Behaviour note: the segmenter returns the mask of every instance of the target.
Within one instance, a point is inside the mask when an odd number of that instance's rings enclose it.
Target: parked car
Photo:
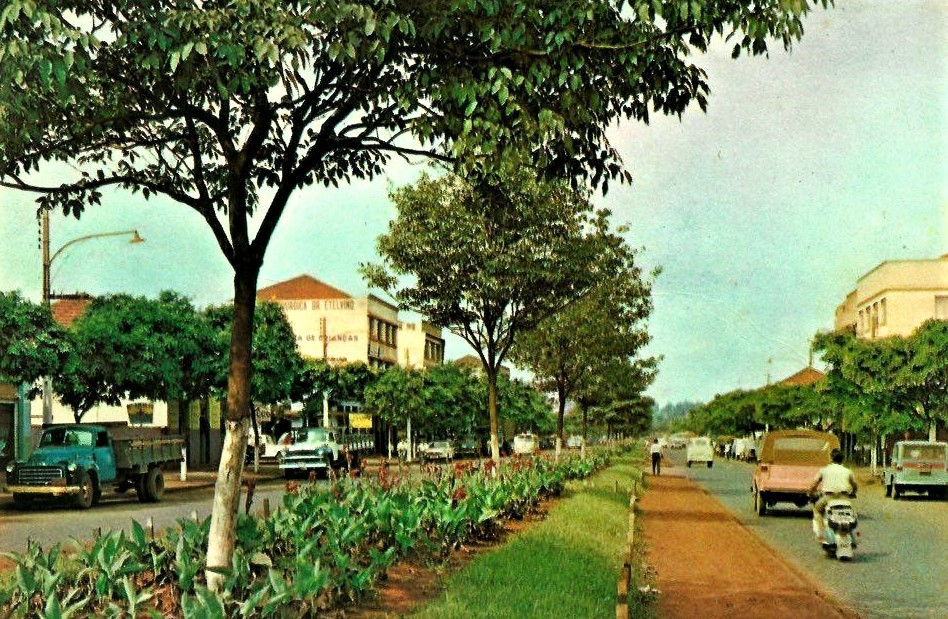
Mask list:
[[[425,445],[419,452],[420,457],[425,460],[440,460],[449,461],[454,459],[455,455],[455,450],[453,442],[449,440],[435,440]]]
[[[707,467],[711,468],[713,464],[713,449],[710,437],[696,437],[689,440],[686,450],[686,458],[687,466],[691,467],[692,463],[706,463]]]
[[[839,439],[833,434],[810,430],[784,430],[767,433],[762,440],[758,466],[754,473],[752,490],[755,510],[758,516],[763,516],[770,507],[779,502],[789,502],[803,508],[809,501],[809,490],[820,469],[831,462],[831,450],[839,448]]]
[[[256,448],[253,444],[253,436],[251,431],[247,445],[245,463],[252,463],[254,459],[254,452],[259,449],[259,456],[260,460],[275,460],[284,447],[291,443],[291,432],[284,433],[278,441],[268,434],[260,433]]]
[[[537,451],[538,447],[538,440],[536,435],[531,433],[522,433],[514,436],[513,447],[514,454],[525,455],[531,455]]]
[[[566,443],[566,447],[569,449],[580,449],[582,446],[582,437],[578,435],[573,435],[568,437]]]
[[[296,475],[304,475],[308,473],[320,473],[328,477],[331,469],[358,470],[362,456],[372,448],[371,435],[354,432],[348,432],[342,428],[309,427],[291,430],[289,444],[282,445],[276,461],[287,480]]]
[[[945,498],[948,493],[948,443],[920,441],[898,441],[893,447],[890,464],[883,472],[883,479],[886,495],[898,499],[905,491],[924,492],[933,497]]]
[[[760,448],[759,440],[753,438],[746,437],[733,440],[731,458],[741,460],[747,462],[757,462]]]
[[[473,437],[467,437],[459,442],[454,456],[461,457],[479,457],[482,453],[480,441]]]

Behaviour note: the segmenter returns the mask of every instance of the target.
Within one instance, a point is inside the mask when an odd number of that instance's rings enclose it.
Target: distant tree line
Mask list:
[[[739,390],[716,396],[711,402],[693,409],[673,426],[711,435],[742,435],[766,429],[817,427],[851,437],[850,444],[877,444],[880,437],[907,433],[926,434],[933,440],[938,426],[948,422],[948,320],[929,320],[907,337],[895,336],[871,340],[857,337],[851,330],[818,334],[813,341],[814,350],[820,353],[828,368],[826,379],[811,386],[773,385],[754,390]]]

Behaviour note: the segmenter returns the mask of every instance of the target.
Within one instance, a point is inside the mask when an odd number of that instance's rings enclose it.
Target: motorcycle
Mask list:
[[[834,497],[827,500],[823,516],[823,529],[821,542],[823,549],[829,557],[844,561],[853,559],[853,551],[857,544],[857,536],[856,529],[858,525],[857,515],[850,498],[840,497]]]

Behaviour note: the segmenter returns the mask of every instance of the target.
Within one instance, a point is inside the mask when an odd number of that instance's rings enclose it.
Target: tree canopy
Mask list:
[[[488,400],[493,458],[499,458],[496,380],[501,365],[519,335],[584,296],[602,279],[611,277],[626,265],[622,239],[609,230],[609,211],[592,209],[588,193],[573,189],[567,182],[539,180],[531,169],[521,167],[507,170],[501,182],[469,181],[453,174],[435,178],[424,175],[416,184],[396,190],[392,196],[398,212],[387,233],[378,239],[378,248],[385,265],[369,265],[362,268],[371,283],[391,292],[401,306],[422,314],[465,340],[480,357],[489,388]]]
[[[531,371],[541,387],[556,391],[558,400],[556,436],[562,442],[567,400],[583,382],[597,380],[595,373],[611,361],[631,359],[637,356],[650,339],[645,322],[651,311],[651,282],[643,278],[641,271],[634,261],[636,253],[615,237],[614,253],[599,272],[601,278],[589,292],[562,310],[551,315],[518,337],[511,351],[512,362]],[[629,401],[634,396],[626,394],[622,401]]]
[[[67,361],[70,350],[62,327],[55,322],[48,307],[37,305],[24,298],[17,292],[0,292],[0,379],[13,382],[31,384],[41,377],[53,374]]]

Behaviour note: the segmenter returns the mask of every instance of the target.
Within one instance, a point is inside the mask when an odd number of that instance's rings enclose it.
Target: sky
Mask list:
[[[860,276],[885,260],[935,258],[948,252],[948,5],[938,0],[837,0],[835,8],[814,11],[805,19],[805,35],[788,54],[774,44],[768,57],[730,59],[730,45],[719,44],[694,60],[707,71],[711,92],[707,114],[695,106],[680,118],[653,116],[651,124],[619,123],[609,134],[635,181],[594,196],[595,205],[611,208],[616,225],[629,225],[626,237],[646,269],[662,268],[653,285],[655,307],[648,324],[653,340],[644,354],[661,355],[658,377],[647,393],[659,403],[705,401],[735,389],[751,389],[786,378],[807,365],[809,342],[816,332],[832,328],[834,312]],[[76,220],[55,212],[51,217],[51,251],[82,235],[137,229],[146,242],[132,245],[120,237],[98,238],[70,245],[51,266],[53,292],[126,293],[155,297],[161,290],[178,290],[200,307],[233,298],[232,273],[205,223],[187,208],[115,192]],[[386,177],[337,189],[311,188],[296,193],[271,242],[259,280],[260,288],[306,273],[359,297],[370,292],[356,271],[361,263],[377,261],[375,242],[395,213],[387,195],[391,189],[411,182],[426,166],[397,163],[388,167]],[[0,291],[16,290],[39,302],[41,286],[39,230],[33,196],[0,189]],[[446,355],[450,360],[470,353],[461,339],[447,338]]]

